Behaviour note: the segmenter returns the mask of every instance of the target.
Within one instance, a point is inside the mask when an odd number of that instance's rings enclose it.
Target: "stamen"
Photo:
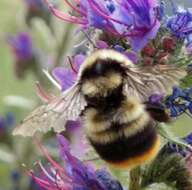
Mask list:
[[[84,16],[87,16],[86,12],[83,11],[74,6],[74,5],[67,0],[64,0],[67,5],[68,5],[74,10],[80,14]]]
[[[41,162],[36,163],[38,164],[40,168],[47,178],[53,182],[55,182],[55,180],[47,171],[43,166],[41,163]]]
[[[60,190],[62,190],[62,189],[58,183],[58,177],[61,177],[57,174],[59,173],[56,171],[55,178],[55,183],[56,187]]]
[[[54,15],[58,18],[65,21],[70,23],[74,23],[82,25],[86,25],[87,23],[87,21],[83,19],[77,18],[79,17],[71,16],[70,16],[60,11],[55,8],[54,7],[48,0],[44,0],[45,2],[48,6],[53,15]]]
[[[41,144],[39,141],[39,139],[38,139],[35,137],[34,136],[35,142],[38,146],[43,154],[44,154],[47,159],[52,165],[53,167],[57,169],[57,170],[65,173],[64,169],[57,164],[51,157],[47,151]]]
[[[46,103],[50,102],[54,97],[45,92],[43,88],[41,86],[39,82],[36,82],[35,85],[36,89],[36,93],[41,100]]]
[[[32,171],[26,173],[28,174],[28,175],[35,180],[35,182],[39,184],[40,186],[45,187],[51,187],[50,183],[49,182],[42,179],[38,177],[34,176]]]

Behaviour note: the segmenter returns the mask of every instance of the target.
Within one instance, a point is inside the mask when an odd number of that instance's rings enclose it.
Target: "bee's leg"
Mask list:
[[[161,104],[160,103],[156,104],[152,104],[148,102],[146,102],[145,105],[146,109],[145,107],[146,110],[155,121],[168,123],[171,122],[171,117],[170,117],[167,109]]]

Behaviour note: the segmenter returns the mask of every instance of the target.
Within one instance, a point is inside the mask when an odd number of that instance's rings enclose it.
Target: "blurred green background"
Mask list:
[[[1,61],[0,68],[0,79],[1,83],[0,92],[0,113],[2,114],[6,112],[7,111],[14,111],[6,105],[4,101],[6,96],[14,95],[17,96],[21,96],[26,97],[30,99],[30,98],[34,97],[33,82],[33,77],[29,75],[26,76],[28,77],[24,80],[17,80],[13,73],[13,62],[14,62],[13,58],[10,53],[10,48],[7,43],[6,40],[7,35],[12,34],[19,32],[19,30],[23,31],[23,29],[21,29],[20,22],[22,18],[22,14],[24,11],[23,1],[13,1],[1,0],[0,3],[0,57]]]

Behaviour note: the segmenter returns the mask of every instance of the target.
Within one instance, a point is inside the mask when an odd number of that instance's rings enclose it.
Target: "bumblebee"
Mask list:
[[[81,66],[76,82],[73,86],[58,97],[53,98],[48,104],[40,106],[25,119],[13,132],[14,135],[32,136],[37,131],[41,131],[46,132],[52,128],[57,132],[63,131],[65,123],[69,120],[75,120],[81,117],[87,138],[100,156],[104,160],[111,165],[118,168],[131,167],[138,165],[153,158],[158,151],[160,144],[159,137],[155,129],[156,121],[160,121],[160,118],[167,118],[166,114],[163,110],[149,106],[146,103],[150,95],[158,92],[166,94],[173,86],[178,84],[178,81],[186,75],[184,69],[175,67],[171,65],[160,65],[152,67],[134,65],[129,59],[122,54],[112,50],[99,50],[88,56]],[[154,115],[154,110],[159,113]]]

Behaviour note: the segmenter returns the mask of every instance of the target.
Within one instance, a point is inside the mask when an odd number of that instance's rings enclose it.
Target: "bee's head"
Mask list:
[[[111,50],[102,50],[95,53],[88,58],[82,66],[81,71],[80,80],[82,83],[81,89],[83,94],[88,97],[106,97],[121,86],[122,86],[125,73],[125,67],[122,66],[122,61],[128,61],[124,56],[119,53],[116,52]]]

